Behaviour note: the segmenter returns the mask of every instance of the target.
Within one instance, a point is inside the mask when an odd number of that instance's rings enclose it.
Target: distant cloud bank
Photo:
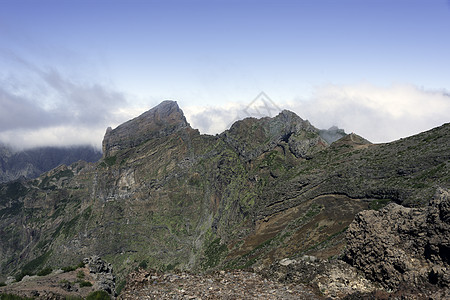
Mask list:
[[[354,132],[376,143],[392,141],[404,137],[410,136],[443,124],[450,121],[450,95],[444,90],[426,90],[412,85],[402,84],[397,84],[387,87],[381,87],[366,83],[352,85],[326,85],[317,87],[313,96],[309,99],[296,99],[289,101],[281,101],[275,97],[271,97],[278,107],[291,110],[320,129],[327,129],[334,125],[349,132]],[[201,132],[212,134],[225,130],[232,120],[237,116],[242,114],[245,104],[231,103],[220,107],[192,107],[185,109],[188,119],[194,128],[199,128]]]
[[[56,70],[42,70],[30,65],[34,77],[26,84],[13,76],[0,78],[0,141],[18,148],[28,148],[38,146],[61,146],[89,144],[99,148],[106,128],[110,126],[116,126],[138,115],[152,107],[138,107],[123,94],[110,87],[98,84],[88,84],[69,80]],[[373,142],[388,142],[424,131],[450,121],[450,96],[446,90],[429,90],[406,84],[397,84],[386,87],[377,86],[367,83],[351,85],[325,85],[316,87],[312,97],[308,99],[277,99],[276,95],[269,95],[278,108],[291,110],[321,129],[326,129],[335,125],[349,132],[354,132]],[[235,121],[248,116],[248,105],[253,99],[245,103],[229,102],[222,105],[209,106],[203,105],[181,107],[192,127],[199,129],[201,133],[214,134],[224,131]]]
[[[343,128],[348,132],[355,132],[373,142],[387,142],[412,135],[441,125],[450,121],[450,95],[444,90],[428,90],[411,85],[403,84],[396,84],[386,87],[381,87],[366,83],[354,85],[328,85],[317,88],[312,100],[306,101],[293,101],[288,103],[288,107],[307,118],[316,126],[322,128],[327,128],[333,125]]]
[[[89,144],[99,147],[101,139],[106,127],[118,122],[124,121],[123,117],[129,117],[124,110],[129,105],[123,94],[103,85],[72,81],[54,69],[43,70],[22,60],[22,62],[28,70],[29,78],[18,78],[13,75],[6,76],[0,79],[0,141],[18,148],[27,148],[37,146],[48,146]]]

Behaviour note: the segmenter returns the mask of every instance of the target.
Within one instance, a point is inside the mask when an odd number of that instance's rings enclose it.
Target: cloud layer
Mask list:
[[[0,77],[0,141],[19,148],[25,148],[37,146],[55,145],[90,144],[100,147],[102,134],[107,126],[125,121],[127,117],[131,117],[123,110],[129,105],[124,95],[107,86],[71,80],[64,76],[55,69],[43,70],[24,62],[27,69],[28,78],[22,78],[12,75]]]
[[[374,142],[386,142],[409,136],[441,125],[450,121],[450,95],[444,90],[426,90],[412,85],[400,84],[384,87],[364,83],[355,85],[329,85],[318,88],[312,100],[308,101],[295,101],[288,103],[290,108],[309,119],[315,125],[322,128],[327,128],[333,125],[337,125],[349,132],[353,131]]]
[[[278,107],[292,110],[304,119],[308,119],[313,125],[321,129],[326,129],[335,125],[349,132],[354,132],[374,142],[387,142],[412,135],[441,125],[450,121],[450,95],[444,90],[426,90],[412,85],[398,84],[387,87],[381,87],[366,83],[352,85],[325,85],[316,88],[313,97],[309,99],[300,99],[282,102],[272,97]],[[214,134],[226,129],[233,120],[243,117],[243,112],[246,106],[234,103],[226,106],[218,107],[191,107],[186,114],[193,127],[198,128],[204,133]]]
[[[258,97],[245,103],[229,102],[220,106],[191,106],[181,107],[192,127],[197,128],[203,133],[214,134],[225,131],[234,121],[248,117],[274,116],[274,110],[287,109],[292,110],[304,119],[308,119],[313,125],[321,129],[325,129],[335,125],[349,132],[354,132],[374,142],[388,142],[424,131],[450,121],[450,95],[444,90],[429,90],[406,84],[398,84],[385,87],[376,86],[368,83],[350,85],[324,85],[315,88],[313,95],[310,99],[296,99],[288,101],[281,101],[273,94],[270,103],[262,101]],[[31,65],[27,65],[29,77],[25,80],[12,75],[0,77],[0,141],[19,148],[27,148],[37,146],[90,144],[100,148],[105,129],[109,126],[116,126],[151,108],[144,105],[137,107],[135,102],[130,103],[125,95],[106,85],[88,83],[69,79],[55,69],[43,70]]]

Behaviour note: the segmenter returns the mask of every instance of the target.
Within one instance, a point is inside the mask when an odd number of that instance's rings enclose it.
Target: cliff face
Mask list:
[[[103,152],[105,157],[112,156],[119,151],[137,146],[144,142],[153,138],[159,138],[168,136],[177,131],[184,128],[190,128],[190,126],[186,120],[183,113],[176,103],[175,101],[165,101],[152,109],[144,113],[138,117],[127,122],[119,126],[113,130],[109,127],[106,132],[103,142]]]
[[[221,267],[236,268],[268,265],[281,258],[311,255],[326,258],[338,256],[345,247],[345,230],[358,212],[368,208],[378,208],[391,201],[411,206],[422,206],[438,186],[449,188],[450,124],[389,144],[373,145],[355,135],[350,135],[330,145],[322,139],[317,129],[291,112],[284,111],[274,118],[246,119],[235,123],[230,129],[217,136],[201,135],[189,126],[182,112],[175,102],[166,101],[142,115],[106,133],[103,144],[104,156],[98,163],[77,163],[55,169],[34,180],[0,185],[0,273],[5,275],[25,271],[35,272],[46,266],[56,267],[74,264],[84,257],[98,255],[112,263],[119,278],[141,264],[164,270],[173,269],[202,270]]]

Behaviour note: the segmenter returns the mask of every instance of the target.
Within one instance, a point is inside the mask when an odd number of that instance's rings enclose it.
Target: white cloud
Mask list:
[[[25,61],[21,64],[26,66],[26,77],[13,74],[0,76],[0,142],[6,143],[18,148],[24,148],[47,145],[66,145],[91,144],[100,147],[105,129],[109,126],[115,126],[135,116],[133,109],[126,107],[130,106],[123,93],[118,92],[112,87],[96,83],[83,82],[70,79],[54,69],[44,70]]]
[[[61,146],[84,145],[91,145],[101,150],[101,142],[105,132],[104,128],[80,127],[68,126],[54,126],[35,129],[17,129],[0,132],[0,141],[15,148],[21,149],[44,146]]]
[[[427,90],[406,84],[397,84],[386,87],[377,86],[367,83],[351,85],[325,85],[316,87],[312,97],[306,100],[302,99],[276,103],[279,108],[292,110],[302,118],[307,119],[316,127],[320,129],[326,129],[335,125],[346,130],[346,132],[354,132],[374,142],[387,142],[419,133],[441,125],[450,121],[450,95],[444,90]],[[221,106],[211,106],[205,107],[199,106],[183,108],[188,120],[194,128],[198,128],[202,133],[215,134],[227,129],[232,122],[246,117],[244,110],[246,106],[253,100],[249,98],[249,103],[229,103]]]
[[[214,134],[219,133],[229,128],[232,123],[237,120],[242,118],[242,111],[245,107],[238,103],[230,102],[220,106],[193,106],[181,107],[185,115],[187,120],[193,128],[199,129],[202,134]]]
[[[310,120],[313,125],[320,128],[326,128],[336,125],[349,132],[353,131],[374,142],[386,142],[409,136],[443,124],[450,121],[450,96],[443,90],[426,90],[412,85],[402,84],[397,84],[387,87],[381,87],[365,83],[354,85],[329,85],[318,87],[312,99],[305,101],[292,101],[287,104],[288,108],[294,111],[302,117]]]

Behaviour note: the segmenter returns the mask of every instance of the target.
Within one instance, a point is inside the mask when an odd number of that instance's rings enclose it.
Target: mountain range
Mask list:
[[[101,152],[90,146],[55,147],[39,147],[17,151],[10,147],[0,144],[0,183],[11,181],[21,178],[29,179],[37,177],[43,173],[48,171],[62,164],[69,165],[79,160],[90,162],[97,162],[102,156]]]
[[[4,280],[11,275],[34,273],[46,267],[57,268],[76,264],[85,257],[97,254],[113,265],[118,279],[117,285],[123,287],[127,274],[142,266],[163,271],[180,270],[199,272],[221,269],[251,269],[273,274],[280,271],[273,265],[288,259],[294,261],[307,257],[326,261],[343,260],[357,268],[366,269],[365,265],[346,250],[360,247],[348,240],[349,226],[362,211],[371,210],[379,213],[395,204],[408,209],[426,208],[438,191],[450,189],[450,123],[391,143],[373,144],[354,133],[348,134],[334,128],[323,132],[287,109],[272,118],[248,118],[237,122],[221,134],[205,135],[190,126],[176,102],[166,100],[142,115],[106,132],[103,142],[103,155],[98,162],[91,163],[80,161],[53,169],[34,179],[0,184],[0,273]],[[429,267],[448,268],[450,245],[437,241],[437,259]],[[397,288],[401,280],[392,285],[375,276],[367,276],[391,289]],[[436,279],[434,283],[446,286],[446,280]],[[450,276],[447,271],[442,271],[440,277]]]

